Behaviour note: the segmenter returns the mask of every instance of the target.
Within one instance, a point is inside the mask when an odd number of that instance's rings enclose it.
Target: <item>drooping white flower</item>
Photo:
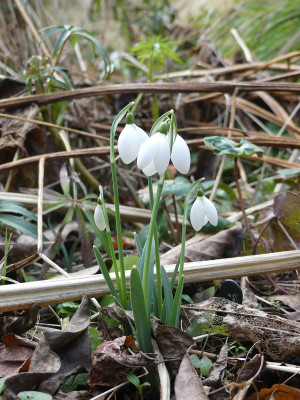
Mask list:
[[[138,168],[142,169],[146,176],[150,176],[157,172],[161,175],[163,175],[167,168],[169,164],[170,158],[170,146],[168,138],[165,133],[157,132],[148,139],[143,143],[138,154],[137,163]]]
[[[97,205],[95,209],[94,215],[94,219],[95,223],[99,230],[103,231],[106,227],[105,219],[104,216],[102,208],[102,206],[98,204]]]
[[[181,136],[177,135],[175,140],[170,149],[170,134],[167,134],[169,127],[168,123],[165,122],[161,124],[156,133],[143,143],[138,154],[137,163],[138,168],[142,169],[145,175],[150,176],[158,172],[161,176],[165,172],[171,159],[176,169],[185,175],[189,170],[190,166],[190,152],[187,145]]]
[[[186,143],[183,138],[179,135],[177,134],[175,141],[173,144],[171,154],[171,160],[174,166],[179,172],[183,174],[187,174],[190,168],[190,163],[191,159],[190,155],[190,151]]]
[[[204,196],[202,191],[200,192],[200,196],[198,196],[192,206],[190,214],[190,220],[193,227],[195,231],[199,231],[209,221],[213,226],[217,226],[218,222],[218,216],[217,211],[213,203],[208,199]]]
[[[132,113],[128,112],[126,116],[126,124],[120,135],[118,139],[118,149],[121,160],[126,164],[130,163],[136,159],[141,146],[148,138],[148,136],[145,131],[137,126],[134,122],[134,118]]]

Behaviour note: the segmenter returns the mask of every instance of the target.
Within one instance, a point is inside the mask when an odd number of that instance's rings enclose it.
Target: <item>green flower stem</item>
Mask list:
[[[184,203],[184,211],[182,227],[182,234],[181,245],[180,260],[179,273],[179,277],[183,276],[184,260],[185,249],[186,233],[187,214],[188,204],[189,200],[192,193],[195,188],[200,182],[204,180],[204,178],[201,178],[192,184],[186,196]]]
[[[126,113],[132,106],[135,102],[130,102],[127,106],[123,108],[114,120],[110,132],[110,160],[112,176],[115,208],[115,216],[117,235],[117,240],[119,255],[119,261],[121,280],[121,288],[120,297],[122,305],[124,309],[128,309],[128,301],[126,291],[126,286],[125,271],[123,250],[122,237],[121,222],[119,206],[119,201],[117,179],[116,165],[114,147],[114,138],[118,123],[119,123]]]
[[[145,300],[145,301],[147,305],[148,293],[148,281],[150,264],[151,248],[153,235],[154,231],[154,227],[156,226],[156,220],[159,204],[160,199],[163,187],[165,177],[165,173],[160,179],[158,183],[157,193],[156,194],[151,215],[150,225],[149,230],[147,241],[146,243],[145,260],[143,276],[143,288]]]
[[[156,269],[157,291],[157,301],[158,317],[160,317],[162,309],[162,288],[161,267],[160,263],[159,244],[157,226],[157,222],[155,219],[154,224],[154,228],[153,233],[154,231],[155,253]],[[148,179],[149,194],[150,196],[150,202],[151,210],[153,210],[154,200],[152,183],[152,179],[150,176]]]
[[[111,167],[113,186],[114,197],[115,209],[115,216],[117,235],[117,240],[119,255],[119,262],[121,278],[121,291],[120,296],[123,307],[126,309],[128,308],[128,302],[126,292],[126,283],[125,272],[124,259],[122,239],[121,220],[120,215],[118,190],[116,169],[115,160],[111,162]]]
[[[126,287],[124,294],[120,279],[119,271],[117,266],[117,262],[115,254],[111,237],[111,233],[110,228],[107,211],[104,205],[103,204],[102,209],[105,220],[106,229],[105,229],[109,247],[110,252],[113,263],[116,279],[118,289],[120,298],[123,305],[123,297],[127,298],[126,297]]]

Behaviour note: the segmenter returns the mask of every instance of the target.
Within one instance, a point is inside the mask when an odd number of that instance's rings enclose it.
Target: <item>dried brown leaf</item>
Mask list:
[[[35,326],[37,318],[39,308],[36,304],[32,304],[27,310],[23,310],[20,314],[16,311],[4,313],[0,316],[0,336],[6,335],[7,333],[22,334],[26,332],[30,329]]]
[[[201,315],[202,322],[210,326],[218,325],[216,326],[226,325],[226,328],[232,336],[236,336],[245,340],[250,340],[260,352],[265,352],[272,358],[276,360],[280,360],[291,354],[298,356],[300,353],[300,323],[269,314],[265,312],[232,302],[223,298],[212,298],[204,302],[196,304],[182,306],[186,313],[197,316]]]
[[[146,354],[142,352],[131,355],[125,350],[134,343],[133,336],[123,336],[112,341],[108,341],[98,346],[93,354],[92,365],[90,376],[88,383],[90,387],[99,386],[115,386],[126,380],[126,373],[127,373],[134,368],[152,365],[160,361],[160,357],[155,354]]]
[[[275,301],[279,301],[282,303],[299,312],[300,310],[300,294],[297,294],[293,295],[277,295],[268,297],[268,300]]]
[[[153,334],[160,349],[162,355],[165,361],[167,361],[167,367],[175,374],[176,374],[180,363],[184,355],[189,347],[195,343],[193,339],[186,333],[179,329],[174,327],[162,324],[157,318],[153,317],[151,319],[151,326]]]
[[[252,394],[251,396],[246,399],[249,400],[293,400],[300,399],[300,390],[283,384],[276,384],[271,387],[272,388],[266,389],[262,389],[258,394],[257,392]]]
[[[39,154],[46,151],[45,141],[40,127],[33,123],[12,119],[0,118],[0,126],[2,129],[0,140],[0,164],[3,164],[12,160],[17,150],[19,151],[19,157],[28,156],[33,149]],[[36,177],[35,170],[32,166],[28,166],[27,168],[18,170],[16,175],[14,176],[13,183],[19,186],[28,187],[33,186]],[[39,107],[34,103],[24,108],[14,110],[12,114],[18,116],[34,119],[39,112]],[[4,177],[2,173],[0,178]]]
[[[203,235],[199,236],[200,242],[195,241],[195,239],[187,242],[185,248],[185,262],[201,261],[204,260],[218,259],[223,257],[225,251],[229,249],[234,243],[238,238],[242,231],[242,226],[239,222],[238,224],[234,226],[229,229],[225,230],[219,232],[214,235],[210,235],[203,240]],[[165,265],[172,264],[176,264],[178,258],[180,253],[181,247],[177,246],[176,248],[172,249],[164,254],[161,258],[161,263]]]
[[[9,346],[4,346],[0,348],[0,378],[10,375],[17,374],[28,359],[31,357],[34,350],[31,348],[19,346],[7,347]]]
[[[54,394],[63,380],[72,374],[90,370],[91,361],[91,348],[88,334],[89,318],[89,300],[85,297],[82,301],[81,305],[63,332],[56,330],[45,332],[42,339],[38,344],[32,356],[29,372],[16,375],[5,380],[5,393],[8,399],[15,399],[17,395],[20,391],[31,390],[36,386],[38,391]]]
[[[256,354],[250,361],[246,361],[240,370],[238,376],[238,381],[240,382],[247,381],[254,377],[259,370],[259,369],[263,367],[262,362],[262,355],[258,354]]]
[[[227,366],[228,347],[225,343],[221,349],[217,360],[210,371],[209,376],[202,382],[203,386],[211,388],[211,392],[212,391],[222,388],[224,385],[223,379],[225,370]],[[217,391],[216,393],[210,395],[210,400],[225,400],[229,398],[229,395],[226,389]]]
[[[188,351],[184,355],[179,368],[178,373],[176,377],[174,390],[175,389],[176,400],[207,400],[209,399],[204,389],[200,379],[191,362]]]

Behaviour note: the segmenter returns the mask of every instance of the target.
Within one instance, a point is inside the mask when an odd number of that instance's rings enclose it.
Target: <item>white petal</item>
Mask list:
[[[98,203],[95,209],[94,216],[95,223],[99,230],[103,231],[106,227],[104,216],[102,209],[102,208]]]
[[[205,213],[204,209],[203,204],[199,197],[198,196],[192,206],[190,214],[190,219],[192,226],[195,231],[198,231],[203,227],[205,218]]]
[[[171,159],[175,167],[179,172],[183,174],[187,174],[190,168],[190,162],[191,160],[189,148],[183,138],[177,134],[177,136],[172,148]]]
[[[158,136],[159,134],[158,143],[158,150],[153,160],[155,168],[160,175],[163,175],[166,170],[168,167],[170,160],[170,152],[169,141],[166,135],[165,134],[157,133]]]
[[[218,216],[217,211],[213,203],[208,199],[204,196],[201,199],[203,203],[204,210],[209,222],[214,226],[217,226],[218,222]]]
[[[149,137],[146,132],[142,129],[140,127],[136,126],[137,131],[140,139],[140,144],[144,143],[148,138],[149,140]]]
[[[137,161],[137,165],[139,169],[142,169],[146,167],[152,161],[156,154],[158,150],[158,145],[159,145],[157,133],[149,138],[142,144],[138,153]]]
[[[143,172],[146,176],[151,176],[158,172],[157,171],[154,165],[153,161],[151,161],[150,164],[149,164],[142,170]]]
[[[122,160],[125,164],[129,164],[137,158],[138,152],[140,148],[140,143],[139,134],[137,128],[135,124],[127,124],[122,131],[119,137],[118,142],[118,149],[120,156]]]

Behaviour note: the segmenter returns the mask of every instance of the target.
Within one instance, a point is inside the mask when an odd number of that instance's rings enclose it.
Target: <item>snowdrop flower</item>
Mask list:
[[[200,188],[198,191],[197,197],[191,208],[190,217],[191,224],[195,231],[199,231],[209,221],[213,226],[217,226],[218,222],[218,216],[217,211],[213,203],[203,195],[203,192]]]
[[[97,205],[95,209],[94,215],[94,219],[95,223],[99,230],[103,231],[106,227],[105,219],[104,216],[102,208],[102,206],[98,204]]]
[[[129,164],[136,159],[141,146],[148,138],[148,136],[145,131],[138,127],[134,122],[134,118],[132,113],[128,112],[126,116],[126,124],[119,137],[118,142],[118,149],[121,160],[126,164]]]
[[[138,168],[142,169],[145,175],[150,176],[157,172],[161,175],[163,175],[167,168],[171,159],[176,169],[185,175],[189,170],[190,166],[190,153],[188,147],[183,139],[178,135],[177,135],[170,151],[170,137],[167,133],[169,130],[169,122],[163,122],[159,127],[157,132],[145,141],[142,145],[138,154],[137,163]]]
[[[178,171],[183,174],[187,174],[190,168],[190,163],[191,159],[190,155],[190,151],[186,143],[183,138],[179,135],[177,134],[175,141],[173,144],[172,149],[171,156],[171,160],[173,164]]]

